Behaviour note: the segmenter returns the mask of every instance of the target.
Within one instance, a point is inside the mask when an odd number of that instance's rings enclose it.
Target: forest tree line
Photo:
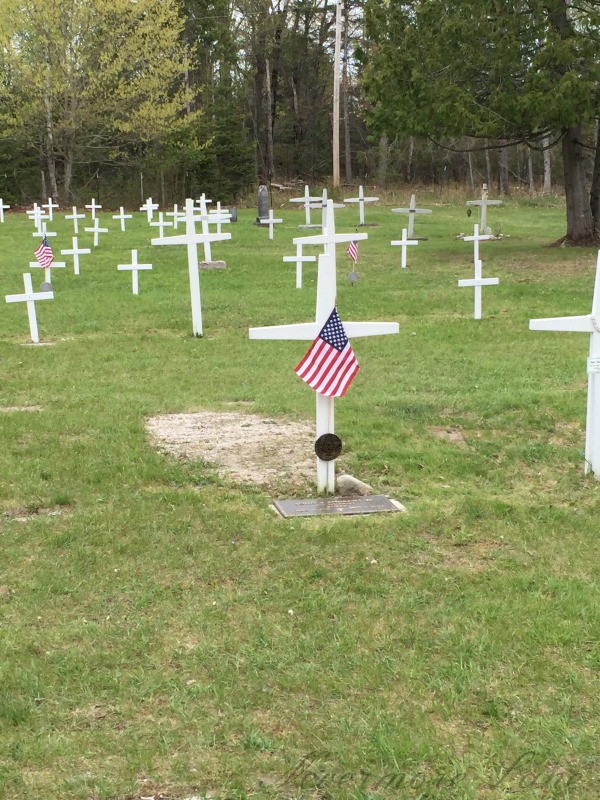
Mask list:
[[[96,194],[107,203],[133,205],[150,194],[166,205],[203,191],[230,204],[261,183],[330,183],[332,171],[332,111],[336,4],[327,0],[3,0],[0,10],[0,198],[20,205],[50,194],[65,207]],[[499,0],[344,0],[341,33],[341,181],[383,187],[401,184],[462,184],[477,193],[483,181],[498,192],[566,190],[567,236],[577,242],[595,238],[600,230],[600,151],[598,145],[600,106],[600,2],[556,0],[504,3]]]

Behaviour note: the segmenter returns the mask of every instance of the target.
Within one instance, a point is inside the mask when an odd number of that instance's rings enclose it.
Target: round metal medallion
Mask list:
[[[319,459],[326,461],[330,461],[335,459],[341,454],[342,448],[342,441],[336,434],[328,433],[319,437],[315,443],[315,452]]]
[[[40,291],[45,292],[53,291],[52,290],[52,286],[50,282],[45,281],[41,283],[40,287]]]

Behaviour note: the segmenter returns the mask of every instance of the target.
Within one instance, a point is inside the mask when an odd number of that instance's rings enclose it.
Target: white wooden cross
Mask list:
[[[293,243],[297,245],[323,245],[325,253],[332,255],[335,263],[336,261],[336,243],[348,243],[354,241],[364,240],[368,238],[368,233],[337,234],[335,230],[335,222],[334,211],[335,205],[332,200],[328,200],[324,208],[323,227],[323,233],[314,235],[302,237],[297,237],[293,239]]]
[[[184,218],[184,215],[179,212],[177,204],[174,204],[172,212],[166,212],[165,216],[169,217],[169,216],[173,217],[173,229],[176,230],[178,229],[178,221]]]
[[[313,227],[318,227],[311,224],[310,209],[316,207],[311,203],[318,203],[321,201],[321,197],[317,196],[310,196],[309,186],[305,184],[304,197],[290,199],[289,202],[294,203],[303,203],[305,210],[305,225],[300,227],[304,227],[308,228]]]
[[[322,212],[322,217],[321,226],[323,232],[325,228],[328,209],[328,203],[333,201],[328,201],[327,189],[323,188],[322,196],[317,204],[311,204],[310,208],[316,209],[320,208]],[[343,203],[333,203],[332,208],[337,209],[345,207]]]
[[[584,473],[592,471],[595,477],[600,480],[600,250],[598,254],[591,314],[587,315],[529,320],[529,330],[563,331],[572,332],[585,332],[590,334],[590,345],[587,363],[588,383]]]
[[[249,339],[297,340],[314,341],[320,332],[336,304],[336,281],[335,258],[331,253],[319,255],[318,268],[316,315],[315,322],[257,328],[249,328]],[[359,337],[399,333],[399,324],[392,322],[342,322],[348,339]],[[334,398],[316,393],[316,438],[328,433],[334,433]],[[323,461],[317,457],[317,491],[335,492],[335,470],[334,461]]]
[[[491,233],[491,229],[487,227],[487,207],[489,206],[502,205],[502,200],[488,200],[488,189],[487,184],[483,183],[481,200],[477,201],[467,201],[467,206],[476,206],[480,207],[480,223],[479,221],[480,230],[484,233]]]
[[[90,209],[91,213],[91,219],[94,220],[96,219],[96,212],[97,210],[102,208],[102,206],[96,203],[96,202],[95,198],[92,198],[91,204],[89,204],[85,205],[85,208]]]
[[[53,198],[49,196],[47,204],[41,204],[41,208],[48,208],[48,219],[53,222],[53,209],[59,209],[59,204],[53,204]]]
[[[117,269],[121,271],[126,270],[130,270],[132,273],[132,288],[133,294],[138,295],[139,293],[138,271],[143,270],[152,270],[152,264],[142,264],[138,263],[138,253],[137,249],[132,249],[132,264],[119,264]]]
[[[51,283],[52,279],[51,270],[55,268],[66,268],[66,263],[53,261],[49,266],[43,267],[44,271],[44,281]],[[33,262],[29,262],[30,268],[42,268],[38,261]]]
[[[359,203],[359,225],[365,225],[364,212],[364,207],[365,203],[370,202],[374,202],[379,201],[379,197],[365,197],[362,184],[359,188],[359,196],[356,198],[344,199],[344,203]]]
[[[302,254],[303,245],[300,243],[296,243],[296,256],[284,256],[282,261],[296,263],[296,288],[302,288],[302,266],[303,262],[312,262],[316,261],[316,256],[307,256]]]
[[[77,236],[79,232],[78,227],[78,219],[85,219],[85,213],[79,214],[77,212],[77,207],[72,207],[72,215],[65,215],[65,219],[73,219],[74,232]]]
[[[6,295],[5,299],[7,303],[26,302],[28,314],[31,338],[34,343],[39,343],[39,337],[35,305],[36,300],[54,299],[53,291],[37,292],[33,292],[31,273],[24,273],[23,277],[25,290],[25,294]]]
[[[422,215],[431,214],[433,211],[426,209],[421,209],[416,207],[416,198],[414,194],[411,197],[408,208],[398,208],[392,209],[392,213],[400,213],[408,215],[408,236],[411,240],[414,236],[414,224],[416,215]]]
[[[78,239],[75,235],[72,239],[73,244],[72,249],[61,250],[61,255],[73,255],[74,269],[74,275],[80,275],[79,255],[86,254],[91,254],[91,249],[87,248],[78,248]]]
[[[57,236],[57,232],[48,232],[46,226],[46,222],[40,222],[40,229],[32,233],[32,236],[37,237],[52,237]]]
[[[474,265],[474,278],[470,279],[458,280],[458,287],[474,287],[474,319],[478,320],[481,319],[482,309],[482,286],[499,284],[499,278],[482,278],[482,261],[478,259]]]
[[[269,209],[269,218],[262,218],[259,220],[261,224],[269,226],[269,239],[273,241],[274,235],[273,237],[274,225],[276,224],[283,223],[283,218],[274,218],[274,214],[273,209]]]
[[[164,231],[165,227],[173,227],[173,222],[169,222],[164,219],[164,215],[162,211],[158,213],[158,221],[156,222],[153,221],[148,224],[152,227],[159,227],[159,237],[164,239]]]
[[[185,216],[186,234],[150,240],[152,245],[186,245],[187,249],[192,313],[193,336],[203,336],[199,270],[197,244],[231,239],[231,233],[197,233],[195,228],[197,218],[194,208],[194,200],[189,197],[186,201],[186,212]]]
[[[114,215],[111,217],[115,220],[120,220],[121,231],[124,232],[126,231],[125,222],[126,219],[132,219],[132,214],[125,214],[124,208],[122,205],[120,208],[119,214]]]
[[[148,223],[152,222],[154,210],[156,210],[160,207],[158,203],[153,203],[151,196],[146,200],[145,204],[141,206],[139,210],[147,212],[147,219]]]
[[[211,218],[211,213],[208,209],[207,204],[213,202],[207,199],[203,192],[201,196],[197,201],[198,206],[195,210],[195,220],[201,222],[202,230],[202,234],[208,238],[203,239],[204,255],[204,262],[208,264],[212,263],[212,257],[210,233],[209,222]],[[227,238],[231,238],[231,234],[227,234]],[[223,234],[217,233],[218,237]]]
[[[11,206],[9,205],[5,205],[2,198],[0,198],[0,223],[4,223],[4,211],[11,208]]]
[[[108,228],[100,228],[100,221],[99,217],[94,217],[94,227],[88,228],[84,228],[84,232],[90,232],[94,234],[94,247],[97,247],[99,243],[99,234],[101,233],[108,232]]]
[[[209,218],[208,220],[209,224],[216,224],[216,233],[222,233],[222,224],[229,224],[231,221],[231,214],[228,209],[222,209],[220,201],[217,201],[216,208],[215,210],[209,212]]]
[[[405,227],[402,231],[402,240],[395,240],[391,241],[391,246],[401,246],[401,266],[403,269],[407,267],[407,246],[414,245],[418,245],[418,240],[412,240],[407,238],[407,230]]]
[[[479,242],[489,240],[493,238],[490,234],[480,234],[478,223],[474,223],[474,232],[472,236],[466,236],[462,237],[464,242],[473,241],[474,245],[474,264],[476,265],[480,259],[479,252]]]
[[[35,225],[38,232],[42,232],[42,221],[48,219],[48,215],[44,213],[40,206],[36,203],[34,203],[33,209],[26,211],[29,219],[33,221]]]

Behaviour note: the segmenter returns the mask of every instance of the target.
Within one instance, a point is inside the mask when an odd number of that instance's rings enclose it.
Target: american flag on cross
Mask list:
[[[355,265],[358,260],[358,245],[357,241],[352,241],[349,245],[346,252],[352,259]]]
[[[35,251],[35,256],[40,266],[45,269],[51,266],[54,260],[53,252],[48,240],[47,236],[44,236],[40,245]]]
[[[319,334],[300,363],[295,367],[295,372],[312,388],[321,395],[328,397],[340,397],[344,395],[359,369],[359,365],[344,329],[336,308],[335,307]]]

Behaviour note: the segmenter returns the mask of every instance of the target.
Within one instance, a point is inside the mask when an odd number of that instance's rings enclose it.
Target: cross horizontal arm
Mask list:
[[[249,328],[249,339],[255,339],[284,340],[314,340],[320,332],[322,325],[320,326],[315,322],[305,323],[254,328]]]
[[[591,315],[584,315],[580,316],[535,319],[529,320],[529,330],[559,331],[576,332],[585,332],[589,333],[594,332],[595,328]]]
[[[364,233],[353,233],[345,234],[341,233],[328,236],[327,234],[293,238],[293,244],[314,245],[341,243],[352,241],[364,240],[368,238],[368,234]]]
[[[344,329],[349,339],[358,337],[362,337],[391,334],[395,334],[399,333],[399,323],[393,322],[348,322],[344,321],[343,324]]]
[[[212,233],[208,234],[198,233],[193,235],[182,235],[151,239],[151,245],[186,245],[192,243],[201,244],[199,243],[228,240],[231,239],[231,233]]]

